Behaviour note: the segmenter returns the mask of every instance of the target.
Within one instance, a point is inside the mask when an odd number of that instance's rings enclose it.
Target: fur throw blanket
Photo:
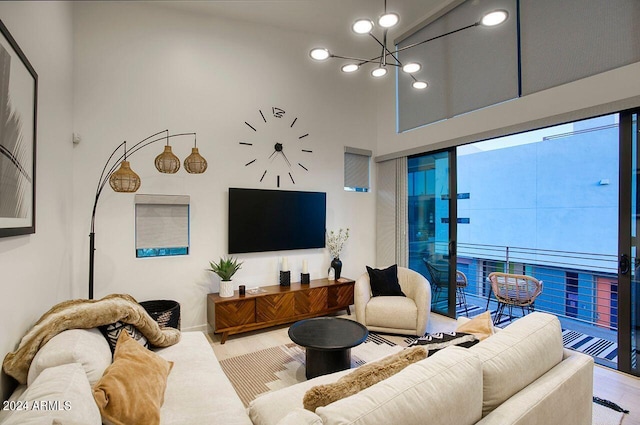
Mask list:
[[[99,300],[88,300],[82,299],[66,301],[56,305],[43,315],[26,335],[22,339],[17,350],[6,355],[3,362],[3,368],[6,374],[13,377],[21,384],[26,384],[29,367],[38,350],[48,342],[51,338],[65,330],[78,328],[87,329],[114,323],[118,321],[133,325],[145,336],[151,345],[159,347],[168,347],[180,341],[180,330],[172,328],[162,328],[150,317],[142,306],[131,296],[122,294],[111,294]]]

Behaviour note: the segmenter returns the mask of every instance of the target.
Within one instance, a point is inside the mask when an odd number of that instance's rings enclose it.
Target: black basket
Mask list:
[[[159,325],[161,328],[170,327],[180,330],[180,305],[178,302],[171,300],[152,300],[150,301],[144,301],[139,303],[147,312]]]

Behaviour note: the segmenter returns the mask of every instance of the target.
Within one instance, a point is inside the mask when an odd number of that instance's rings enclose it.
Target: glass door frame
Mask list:
[[[452,318],[456,318],[456,308],[457,304],[456,293],[457,246],[457,163],[456,146],[448,148],[431,151],[409,156],[407,159],[423,157],[445,153],[447,154],[448,166],[448,199],[448,245],[447,266],[448,270],[447,289],[447,304],[446,311],[437,311],[437,313],[445,315]],[[432,292],[432,302],[435,295]]]
[[[620,168],[619,185],[619,241],[618,254],[619,258],[618,287],[618,370],[629,374],[640,375],[640,370],[637,364],[634,370],[632,359],[633,351],[638,349],[636,341],[632,341],[634,334],[632,327],[638,327],[637,318],[634,318],[632,304],[640,301],[634,298],[632,287],[635,280],[640,278],[634,271],[640,252],[637,248],[640,243],[640,235],[633,236],[633,231],[638,232],[639,228],[633,229],[632,220],[636,220],[633,209],[639,209],[640,205],[633,205],[632,199],[638,199],[638,185],[633,183],[633,179],[639,180],[640,155],[640,141],[636,135],[635,147],[633,144],[633,115],[640,116],[640,108],[620,112],[619,133],[620,138],[619,153]],[[635,244],[636,250],[632,252]]]

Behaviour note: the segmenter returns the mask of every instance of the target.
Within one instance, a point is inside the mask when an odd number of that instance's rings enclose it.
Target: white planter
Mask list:
[[[229,280],[230,281],[220,281],[220,289],[219,296],[222,297],[232,297],[234,294],[234,288],[233,281]]]

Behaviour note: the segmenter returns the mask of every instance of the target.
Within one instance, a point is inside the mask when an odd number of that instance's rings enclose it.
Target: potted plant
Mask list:
[[[242,262],[238,262],[238,260],[232,257],[220,258],[219,262],[210,262],[211,268],[208,270],[213,272],[219,276],[221,280],[219,293],[220,297],[229,297],[233,296],[234,292],[232,280],[232,276],[241,268]]]
[[[342,263],[339,257],[345,244],[349,237],[349,228],[346,229],[346,231],[341,228],[336,234],[332,229],[327,235],[327,246],[332,257],[331,264],[329,268],[329,272],[333,268],[335,272],[335,278],[336,280],[340,278],[342,266]]]

